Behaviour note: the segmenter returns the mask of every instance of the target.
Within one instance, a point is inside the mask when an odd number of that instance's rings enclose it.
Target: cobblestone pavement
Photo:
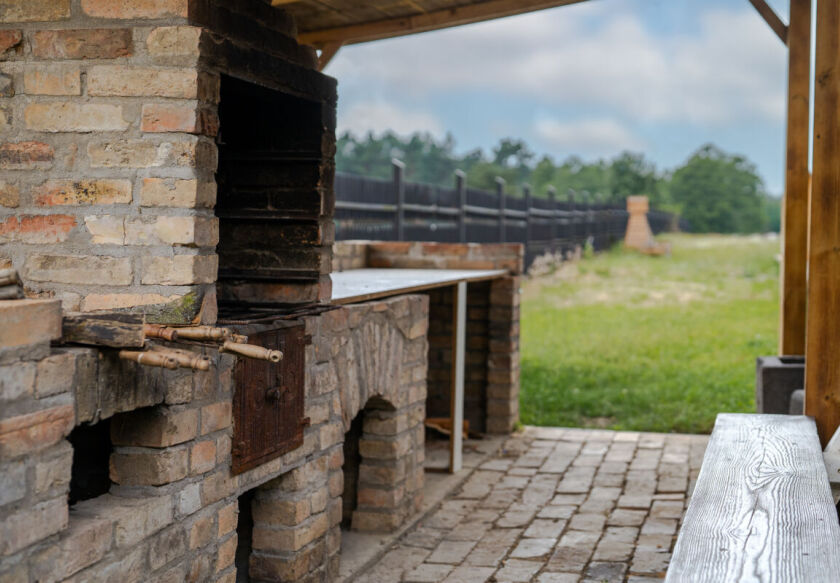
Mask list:
[[[462,487],[447,498],[441,506],[398,540],[357,582],[362,583],[431,583],[536,582],[540,583],[615,582],[647,583],[661,580],[667,568],[681,517],[700,467],[709,436],[530,427],[507,441],[502,452],[479,466]]]

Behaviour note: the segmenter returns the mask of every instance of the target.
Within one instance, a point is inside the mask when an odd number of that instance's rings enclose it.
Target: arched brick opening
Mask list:
[[[342,526],[347,529],[370,532],[386,532],[395,530],[418,509],[422,501],[423,469],[423,406],[397,408],[382,396],[373,396],[352,421],[345,436],[343,472],[344,480]]]

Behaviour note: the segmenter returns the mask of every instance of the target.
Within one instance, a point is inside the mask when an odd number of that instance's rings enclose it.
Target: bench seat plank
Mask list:
[[[668,570],[666,583],[758,581],[764,582],[811,583],[840,581],[840,527],[833,502],[814,421],[806,416],[739,414],[719,414],[705,454],[701,469]]]

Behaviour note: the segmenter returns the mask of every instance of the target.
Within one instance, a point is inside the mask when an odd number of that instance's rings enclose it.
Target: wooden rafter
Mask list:
[[[299,33],[299,42],[321,48],[329,43],[354,44],[468,24],[555,7],[582,2],[586,0],[488,0],[488,1],[445,9],[414,15],[371,22]]]
[[[343,44],[340,42],[326,43],[322,48],[318,60],[318,70],[323,71],[324,69],[340,49]]]
[[[788,28],[771,7],[767,4],[766,0],[749,0],[752,5],[765,21],[768,25],[785,45],[788,41]]]

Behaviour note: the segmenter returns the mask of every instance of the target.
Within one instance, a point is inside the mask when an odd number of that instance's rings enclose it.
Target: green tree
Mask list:
[[[644,154],[625,151],[612,160],[609,173],[610,183],[610,200],[615,203],[619,203],[625,200],[628,196],[639,195],[648,196],[651,204],[657,206],[663,202],[659,186],[659,182],[654,164],[646,160]]]
[[[763,208],[765,195],[762,181],[756,172],[755,166],[742,156],[728,154],[711,144],[707,144],[694,153],[686,163],[674,172],[670,185],[670,193],[675,203],[680,205],[682,215],[690,224],[693,232],[743,233],[756,232],[766,229],[767,223]]]

